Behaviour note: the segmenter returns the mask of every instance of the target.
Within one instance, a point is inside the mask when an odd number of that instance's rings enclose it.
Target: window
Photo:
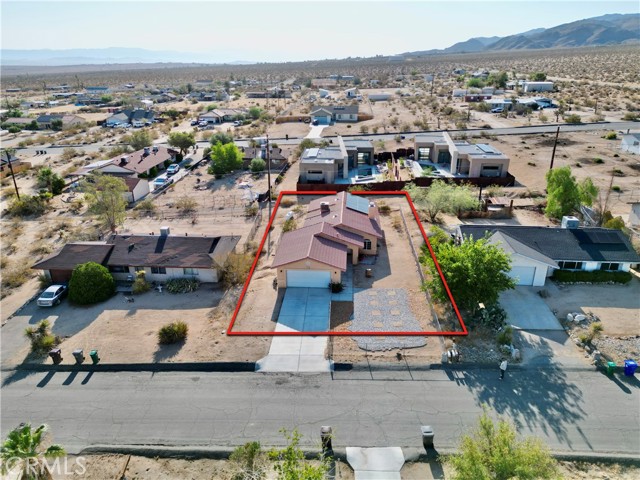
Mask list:
[[[128,267],[126,266],[112,265],[114,266],[109,266],[109,271],[113,273],[128,273],[129,271]]]
[[[429,160],[430,158],[430,148],[428,147],[422,147],[418,148],[418,155],[417,160]]]
[[[323,171],[321,170],[310,170],[306,173],[311,174],[323,174]]]
[[[151,273],[154,274],[166,274],[166,268],[164,267],[151,267]]]
[[[601,263],[600,268],[600,270],[611,271],[618,271],[620,267],[620,263]]]
[[[572,262],[568,261],[562,262],[563,261],[559,262],[558,262],[560,269],[573,270],[582,270],[583,268],[583,263],[581,262]]]
[[[372,246],[372,244],[371,240],[367,239],[365,239],[363,243],[364,243],[364,249],[367,250],[371,250]]]
[[[194,275],[199,275],[199,271],[197,269],[191,268],[183,268],[183,274],[186,275],[191,275],[196,276]]]
[[[143,267],[137,266],[139,267],[135,267],[135,272],[140,272],[140,271],[144,272],[145,271],[145,267]]]

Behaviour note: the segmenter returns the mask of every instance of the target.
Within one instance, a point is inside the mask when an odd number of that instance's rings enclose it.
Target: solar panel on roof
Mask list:
[[[346,198],[346,207],[352,210],[354,210],[368,215],[369,209],[369,201],[365,198],[352,195],[348,194]]]

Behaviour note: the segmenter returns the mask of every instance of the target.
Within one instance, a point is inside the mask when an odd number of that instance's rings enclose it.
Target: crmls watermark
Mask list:
[[[48,472],[57,476],[63,476],[72,475],[81,476],[86,473],[86,458],[81,456],[70,458],[68,456],[55,458],[29,458],[11,457],[3,461],[2,465],[8,472],[21,471],[25,474],[23,478],[47,478],[46,473]]]

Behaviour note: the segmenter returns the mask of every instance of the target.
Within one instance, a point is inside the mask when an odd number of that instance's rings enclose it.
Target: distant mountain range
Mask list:
[[[110,47],[109,48],[75,49],[56,50],[52,49],[24,50],[16,50],[2,49],[0,55],[0,61],[2,65],[60,66],[65,65],[123,64],[140,63],[201,63],[205,64],[224,63],[237,65],[244,64],[251,64],[256,62],[237,61],[231,62],[215,62],[211,54],[170,51],[157,51],[138,48],[132,48]]]
[[[577,21],[546,29],[540,28],[505,37],[476,37],[453,45],[447,48],[408,52],[398,55],[407,58],[447,54],[487,52],[510,50],[563,48],[592,46],[640,44],[640,14],[610,14]],[[156,51],[139,48],[128,48],[112,47],[108,48],[56,50],[51,49],[29,50],[15,50],[1,49],[0,54],[0,63],[4,66],[45,66],[153,63],[192,63],[241,65],[257,63],[245,61],[222,62],[214,60],[215,53],[194,53],[170,51]],[[548,8],[554,8],[549,3]]]
[[[415,57],[444,54],[485,52],[509,50],[563,48],[612,45],[640,44],[640,14],[609,14],[577,21],[546,29],[540,28],[505,37],[478,37],[457,43],[447,48],[422,51],[407,52],[400,55],[407,57]]]

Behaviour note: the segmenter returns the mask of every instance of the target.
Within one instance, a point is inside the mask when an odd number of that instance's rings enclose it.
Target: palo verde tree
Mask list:
[[[210,154],[211,162],[212,162],[208,170],[209,174],[221,175],[240,169],[242,166],[242,154],[236,145],[232,143],[225,144],[225,145],[219,142],[212,146]]]
[[[546,175],[547,187],[547,205],[545,209],[546,216],[553,218],[560,219],[564,216],[579,210],[581,204],[591,206],[598,195],[598,189],[593,183],[591,178],[587,178],[580,183],[572,176],[570,166],[549,170]]]
[[[85,195],[90,212],[97,215],[101,223],[111,231],[115,232],[118,226],[122,224],[126,216],[125,211],[127,203],[125,196],[128,192],[128,188],[125,182],[120,178],[108,175],[98,174],[92,174],[81,184],[81,188]]]
[[[558,479],[558,468],[547,447],[539,439],[532,437],[518,440],[515,426],[503,418],[496,423],[489,417],[486,407],[478,422],[477,427],[469,434],[462,436],[459,447],[459,453],[450,457],[447,462],[454,472],[451,480],[508,480],[512,479],[529,480]]]
[[[482,304],[488,307],[496,304],[501,292],[515,287],[515,282],[509,275],[511,268],[511,260],[507,253],[496,245],[489,243],[487,238],[477,239],[467,238],[459,246],[449,242],[440,241],[432,245],[442,272],[458,307],[474,316]],[[426,247],[425,245],[419,261],[428,268],[431,277],[425,284],[435,298],[441,302],[446,303],[449,299],[436,267]]]
[[[168,141],[169,145],[173,146],[179,149],[182,156],[186,154],[189,149],[195,146],[195,138],[193,133],[183,132],[173,132],[169,134]]]
[[[62,457],[66,455],[64,448],[57,444],[53,444],[45,449],[42,444],[48,428],[45,424],[33,429],[29,423],[21,425],[10,432],[0,448],[1,470],[4,475],[15,470],[20,471],[23,479],[35,480],[48,479],[52,478],[46,460]]]
[[[407,190],[416,206],[427,214],[431,222],[435,222],[440,213],[448,213],[457,215],[464,211],[477,208],[479,203],[470,185],[458,185],[450,183],[446,183],[441,180],[436,180],[428,187],[422,188],[412,184]]]

